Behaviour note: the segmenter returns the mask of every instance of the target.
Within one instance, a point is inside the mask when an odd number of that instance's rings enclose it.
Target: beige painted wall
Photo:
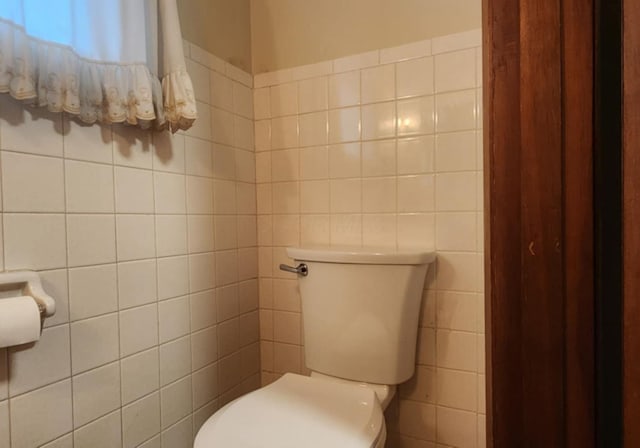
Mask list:
[[[247,71],[251,72],[251,36],[250,13],[250,0],[178,0],[179,11],[183,36],[188,40],[230,63]]]
[[[251,0],[253,71],[259,73],[312,63],[375,49],[390,47],[433,37],[481,27],[481,0]]]

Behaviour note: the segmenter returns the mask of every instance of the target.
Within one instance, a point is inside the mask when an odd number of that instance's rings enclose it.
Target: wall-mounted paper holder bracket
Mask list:
[[[0,291],[15,290],[19,289],[22,291],[21,295],[26,296],[30,296],[34,299],[38,306],[40,313],[41,320],[54,315],[56,311],[56,304],[54,299],[44,291],[40,277],[37,272],[31,271],[16,271],[0,273]]]

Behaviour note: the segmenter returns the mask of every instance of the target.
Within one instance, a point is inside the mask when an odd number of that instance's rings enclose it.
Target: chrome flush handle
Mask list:
[[[308,274],[308,267],[305,263],[301,263],[296,267],[289,266],[285,264],[280,264],[279,268],[284,271],[296,274],[303,276],[307,276]]]

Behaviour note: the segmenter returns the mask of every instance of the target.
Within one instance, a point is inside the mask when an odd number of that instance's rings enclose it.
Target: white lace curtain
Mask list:
[[[176,0],[0,0],[0,92],[10,94],[16,99],[57,112],[65,112],[77,116],[86,123],[126,123],[146,128],[170,129],[174,131],[189,128],[197,117],[196,104],[191,80],[186,71]]]

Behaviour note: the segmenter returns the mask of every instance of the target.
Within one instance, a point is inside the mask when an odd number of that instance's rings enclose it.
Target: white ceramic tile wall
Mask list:
[[[61,116],[24,108],[5,95],[0,95],[0,151],[2,196],[0,244],[0,269],[32,269],[40,271],[47,289],[58,302],[58,314],[48,321],[41,340],[33,346],[0,350],[0,448],[81,448],[152,447],[175,448],[190,447],[199,425],[221,405],[259,385],[259,333],[252,78],[191,44],[186,45],[189,69],[195,86],[200,118],[192,130],[174,135],[148,133],[125,127],[82,126]]]
[[[398,247],[436,247],[439,262],[429,273],[423,303],[415,378],[400,387],[398,397],[388,409],[389,447],[441,447],[484,448],[484,339],[482,255],[482,171],[480,30],[468,32],[309,66],[255,76],[254,84],[260,299],[260,343],[263,385],[288,371],[305,373],[299,295],[295,278],[277,269],[280,262],[288,262],[284,247],[299,244],[341,244]]]

